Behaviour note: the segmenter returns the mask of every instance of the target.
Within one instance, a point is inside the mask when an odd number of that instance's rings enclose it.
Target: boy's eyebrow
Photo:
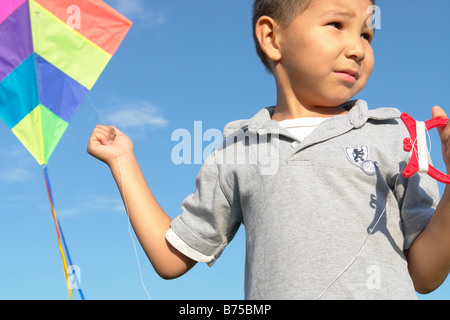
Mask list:
[[[356,13],[343,9],[330,9],[332,10],[325,11],[321,16],[321,17],[336,16],[340,16],[350,18],[352,18],[356,17]]]
[[[330,17],[339,16],[347,18],[353,18],[357,16],[356,13],[351,11],[339,8],[335,9],[332,9],[324,12],[321,16],[322,17],[327,18],[325,17]],[[373,37],[375,34],[375,29],[373,28],[368,28],[369,29],[373,31]],[[367,27],[367,23],[366,22],[366,27]]]

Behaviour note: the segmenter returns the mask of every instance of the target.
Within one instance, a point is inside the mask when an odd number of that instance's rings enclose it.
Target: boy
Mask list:
[[[438,205],[437,183],[426,175],[416,175],[407,180],[399,173],[409,159],[402,150],[402,139],[408,135],[396,109],[368,110],[365,101],[348,101],[366,85],[374,65],[371,43],[375,31],[366,24],[372,13],[368,8],[374,4],[369,0],[256,0],[254,6],[254,34],[258,53],[266,67],[274,75],[277,86],[277,103],[275,107],[263,109],[250,120],[237,121],[227,125],[224,146],[213,153],[202,168],[197,179],[197,190],[182,203],[183,213],[173,221],[158,204],[143,177],[133,153],[133,142],[115,127],[96,126],[88,146],[88,152],[109,165],[127,207],[136,234],[157,273],[166,280],[179,277],[200,261],[212,265],[235,234],[241,223],[245,225],[247,248],[246,259],[245,298],[253,299],[416,299],[414,291],[426,293],[438,287],[447,277],[450,267],[450,194],[448,187]],[[450,173],[450,153],[447,148],[450,126],[441,131],[444,161]],[[433,117],[446,117],[441,108],[433,108]]]

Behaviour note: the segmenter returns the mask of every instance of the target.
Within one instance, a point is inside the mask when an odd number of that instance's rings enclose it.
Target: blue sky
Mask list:
[[[174,218],[179,214],[181,201],[195,189],[195,178],[200,168],[199,164],[174,165],[170,153],[178,142],[171,139],[172,133],[179,128],[192,132],[192,145],[202,150],[210,143],[193,134],[195,121],[201,121],[203,133],[210,129],[221,130],[228,121],[250,117],[262,108],[274,104],[276,98],[273,79],[265,72],[254,51],[251,35],[251,0],[208,1],[204,0],[107,0],[110,4],[134,22],[132,29],[89,95],[78,111],[52,157],[48,167],[57,212],[68,243],[73,262],[80,267],[83,291],[87,299],[148,299],[141,280],[127,218],[116,187],[107,167],[89,156],[85,150],[92,128],[99,123],[115,124],[133,139],[138,160],[153,192],[164,209]],[[450,112],[449,82],[450,78],[450,2],[446,0],[377,0],[381,10],[381,24],[374,41],[376,64],[371,80],[358,97],[366,99],[372,108],[394,106],[422,121],[430,119],[432,106],[439,105]],[[0,121],[0,299],[68,299],[51,215],[41,168],[4,123]],[[212,269],[200,264],[183,277],[172,281],[161,280],[155,273],[139,246],[137,250],[145,286],[152,299],[242,299],[244,295],[244,270],[245,248],[244,229],[243,227]],[[443,170],[438,137],[432,133],[432,158],[437,168]],[[450,279],[440,289],[420,299],[450,299]]]

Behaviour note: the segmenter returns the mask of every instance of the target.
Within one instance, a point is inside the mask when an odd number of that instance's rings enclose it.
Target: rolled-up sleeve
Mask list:
[[[440,198],[438,186],[436,181],[426,174],[417,174],[408,179],[405,179],[402,198],[401,209],[401,216],[404,238],[404,250],[408,250],[416,238],[428,225],[434,213]]]
[[[171,226],[166,235],[167,241],[175,248],[195,261],[207,263],[210,267],[219,258],[227,244],[233,239],[240,226],[240,222],[237,216],[233,211],[232,204],[228,197],[226,196],[222,187],[219,167],[214,159],[214,153],[207,160],[198,174],[196,181],[196,191],[184,200],[181,207],[183,213],[172,221]]]

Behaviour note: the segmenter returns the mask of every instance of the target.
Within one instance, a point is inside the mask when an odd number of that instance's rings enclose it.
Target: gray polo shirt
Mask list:
[[[439,200],[438,184],[427,175],[422,174],[406,179],[400,174],[409,160],[409,154],[403,151],[403,139],[409,135],[397,109],[389,108],[369,110],[365,101],[357,100],[344,105],[350,112],[326,120],[301,143],[271,118],[274,108],[263,109],[251,119],[232,122],[224,130],[225,141],[223,147],[215,151],[204,164],[196,180],[196,191],[183,202],[181,215],[174,219],[166,236],[167,240],[182,253],[198,261],[212,265],[235,235],[240,225],[244,225],[246,233],[245,299],[417,299],[407,268],[407,263],[403,252],[427,225]]]

